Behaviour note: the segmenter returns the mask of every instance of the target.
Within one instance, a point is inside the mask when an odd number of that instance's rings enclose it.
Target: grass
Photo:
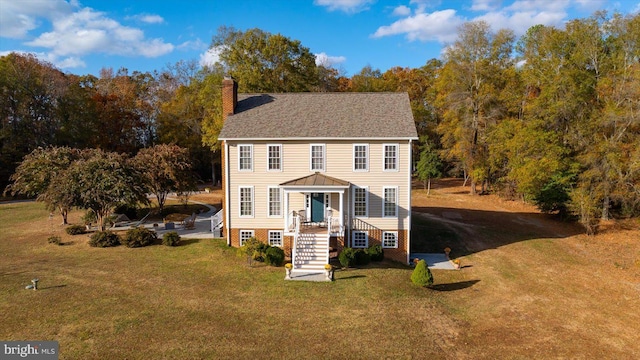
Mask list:
[[[322,358],[359,359],[384,358],[484,359],[565,358],[633,358],[640,354],[637,335],[640,330],[640,266],[623,269],[602,261],[602,245],[581,237],[554,238],[518,236],[518,223],[505,235],[485,224],[478,228],[478,236],[470,251],[461,257],[463,271],[432,270],[435,280],[434,289],[421,289],[410,284],[411,269],[395,263],[372,264],[366,268],[335,271],[335,283],[284,282],[284,269],[259,265],[251,267],[221,240],[194,240],[178,247],[154,246],[131,249],[123,246],[104,249],[88,247],[86,235],[69,236],[62,229],[59,216],[49,221],[47,211],[38,203],[0,204],[0,313],[2,317],[0,340],[59,340],[62,359],[233,358],[317,359]],[[429,217],[426,225],[445,232],[452,230]],[[452,249],[457,250],[467,238],[454,232]],[[65,247],[46,243],[50,235],[60,235]],[[40,278],[39,291],[23,289],[35,277]],[[639,256],[638,247],[623,243],[618,248]],[[70,222],[79,222],[81,212],[72,212]],[[499,243],[490,244],[491,237],[499,235]]]

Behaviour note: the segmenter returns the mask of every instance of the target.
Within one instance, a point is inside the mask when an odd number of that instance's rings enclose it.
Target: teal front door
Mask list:
[[[324,193],[312,193],[311,200],[311,221],[317,223],[324,221]]]

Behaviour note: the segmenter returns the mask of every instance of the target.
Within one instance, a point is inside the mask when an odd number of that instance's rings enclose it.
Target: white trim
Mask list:
[[[218,140],[223,141],[275,141],[273,140],[280,141],[284,140],[293,141],[331,141],[335,140],[356,141],[404,141],[419,140],[419,137],[296,137],[274,138],[273,137],[267,138],[250,138],[245,137],[241,138],[218,138]]]
[[[398,210],[398,205],[399,193],[398,186],[383,186],[382,199],[382,217],[385,218],[397,218],[399,217]],[[389,189],[393,189],[395,192],[395,215],[386,215],[385,211],[387,202],[386,197],[386,190]]]
[[[383,172],[398,172],[400,167],[400,153],[399,155],[400,148],[398,143],[383,143],[382,146],[382,168]],[[391,146],[395,147],[395,169],[386,169],[386,148],[387,146]]]
[[[282,172],[283,170],[283,148],[282,144],[266,144],[266,157],[267,155],[266,164],[266,168],[267,172]],[[270,157],[270,147],[278,147],[279,149],[279,169],[270,169],[270,161],[269,163]]]
[[[354,143],[352,146],[352,171],[355,172],[368,172],[369,170],[369,144],[367,143]],[[356,147],[362,147],[360,146],[364,146],[365,154],[365,168],[363,169],[356,169]]]
[[[408,196],[407,203],[407,221],[408,221],[405,241],[406,245],[406,263],[410,264],[411,235],[412,207],[411,195],[412,189],[412,172],[413,168],[412,149],[412,142],[413,141],[409,140],[408,148],[407,153],[408,151],[407,160],[408,158],[407,175],[407,188]]]
[[[326,166],[327,162],[326,155],[326,144],[322,143],[313,143],[309,144],[309,170],[312,172],[326,172]],[[322,148],[322,169],[314,169],[313,166],[313,147],[316,146],[321,146]]]
[[[271,246],[284,247],[284,232],[281,230],[269,230],[268,233],[268,244]],[[277,232],[280,236],[280,243],[281,244],[277,245],[272,244],[271,238],[272,234],[276,234]]]
[[[238,144],[237,147],[238,168],[238,172],[253,172],[253,157],[254,159],[253,152],[253,144]],[[244,147],[249,147],[249,157],[250,161],[249,165],[250,169],[242,169],[241,166],[241,148]]]
[[[225,221],[223,225],[223,229],[226,230],[227,238],[227,245],[231,247],[230,224],[230,197],[231,199],[230,190],[230,166],[229,145],[225,140],[224,143],[225,167],[225,179],[224,184],[225,202],[224,206],[225,214]]]
[[[282,189],[277,186],[267,186],[267,217],[272,218],[281,218],[283,215],[283,193]],[[278,190],[280,207],[279,209],[281,214],[277,215],[272,215],[271,212],[271,189],[275,189]]]
[[[356,218],[368,218],[369,216],[369,187],[367,186],[362,186],[362,187],[354,185],[353,190],[352,199],[353,217]],[[365,192],[365,214],[364,216],[360,215],[356,215],[355,203],[356,199],[355,200],[356,194],[356,189],[363,189]]]
[[[255,230],[245,230],[241,229],[240,231],[239,229],[239,245],[242,246],[243,246],[243,233],[247,233],[252,235],[248,238],[255,237]]]
[[[255,195],[254,186],[248,185],[239,185],[238,188],[238,216],[241,218],[254,218],[255,216]],[[242,212],[242,189],[250,189],[251,203],[251,215],[243,215]]]
[[[382,243],[382,248],[393,248],[397,249],[398,247],[398,231],[383,231],[382,234],[381,245]],[[385,235],[387,234],[393,234],[395,237],[395,246],[385,246]]]
[[[352,245],[352,248],[368,248],[369,242],[368,243],[369,240],[368,231],[358,230],[353,230],[352,233],[351,241]],[[355,237],[356,233],[365,235],[365,245],[363,246],[356,246],[355,241],[356,240]]]

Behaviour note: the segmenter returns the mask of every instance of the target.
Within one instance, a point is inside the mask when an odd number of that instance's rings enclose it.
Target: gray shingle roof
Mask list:
[[[219,135],[219,139],[272,139],[295,138],[388,138],[417,139],[417,133],[407,93],[282,93],[280,94],[238,94],[238,103],[234,115],[228,116]]]

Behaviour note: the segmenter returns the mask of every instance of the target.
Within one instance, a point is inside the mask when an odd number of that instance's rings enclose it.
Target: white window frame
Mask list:
[[[284,236],[283,231],[279,230],[269,230],[268,233],[268,241],[270,246],[284,247]],[[279,244],[273,242],[272,240],[272,236],[276,234],[279,234]]]
[[[253,172],[253,144],[238,144],[237,150],[238,158],[238,171],[241,172]],[[243,169],[242,166],[242,148],[244,147],[248,147],[249,149],[249,168],[247,169]]]
[[[352,238],[351,240],[352,248],[368,248],[369,242],[369,238],[368,231],[355,230],[353,231],[352,232]],[[356,245],[356,234],[359,234],[357,235],[363,234],[365,243],[364,245]]]
[[[359,218],[368,218],[369,216],[369,190],[368,186],[361,187],[355,186],[354,186],[353,190],[352,201],[353,211],[354,217]],[[356,195],[357,189],[360,189],[365,191],[365,215],[357,215],[356,212]]]
[[[254,218],[255,214],[255,196],[254,187],[252,186],[239,186],[238,189],[238,211],[239,217],[244,218]],[[251,198],[250,201],[250,206],[251,214],[247,215],[248,214],[242,214],[242,205],[243,201],[242,196],[242,190],[245,189],[249,189]]]
[[[247,240],[252,237],[255,237],[255,230],[239,230],[239,240],[240,246],[243,246],[244,245],[244,241]]]
[[[382,233],[382,237],[381,242],[382,244],[382,248],[393,248],[397,249],[398,247],[398,232],[396,231],[383,231]],[[388,235],[394,236],[393,237],[394,244],[393,246],[385,245],[385,241],[388,240],[384,238]]]
[[[353,147],[352,156],[352,168],[353,172],[368,172],[369,170],[369,144],[361,143],[354,143],[352,149]],[[356,168],[357,163],[356,158],[357,160],[357,150],[355,150],[359,147],[364,147],[364,168]]]
[[[311,143],[309,147],[309,168],[311,172],[325,172],[326,170],[326,144],[315,143]],[[315,169],[314,167],[313,158],[314,160],[313,153],[313,148],[319,146],[322,148],[322,165],[321,169]]]
[[[383,218],[397,218],[398,216],[398,186],[385,186],[383,187],[382,198],[382,214]],[[386,213],[387,197],[387,193],[386,195],[387,190],[390,190],[393,189],[395,193],[395,197],[394,202],[395,202],[394,213],[393,215],[389,215]]]
[[[282,144],[267,144],[267,171],[270,172],[282,172],[283,170],[283,161]],[[277,169],[272,169],[270,160],[272,159],[271,154],[271,147],[278,148],[278,152],[279,156],[277,157],[278,161],[278,165],[279,165]]]
[[[283,194],[282,189],[276,186],[268,186],[267,189],[267,211],[268,217],[273,218],[281,218],[283,217],[282,212],[282,206]],[[273,201],[272,201],[271,197],[272,193],[272,189],[276,189],[278,193],[279,199],[278,201],[279,205],[279,214],[272,214],[272,209],[271,205]]]
[[[399,144],[395,143],[384,143],[382,149],[382,163],[383,161],[382,167],[384,172],[398,172],[399,170]],[[394,159],[395,163],[395,168],[393,168],[387,169],[387,147],[394,147],[395,149],[395,155]]]

